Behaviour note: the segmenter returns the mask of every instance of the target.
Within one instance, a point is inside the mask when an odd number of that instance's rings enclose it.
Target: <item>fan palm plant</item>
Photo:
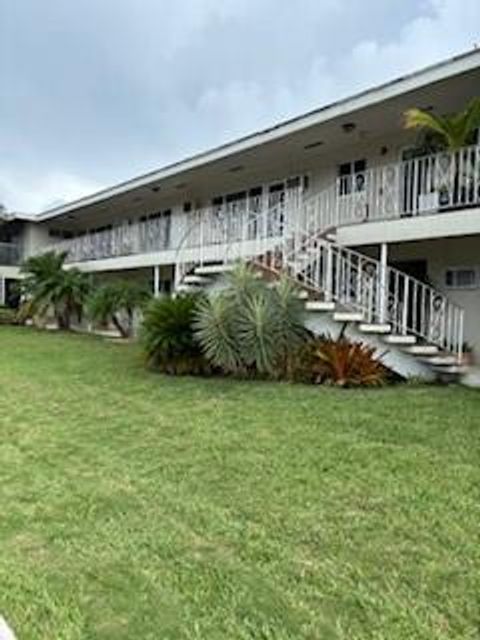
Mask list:
[[[71,316],[76,315],[79,321],[81,320],[83,307],[90,290],[90,280],[88,276],[77,269],[65,269],[66,253],[48,252],[42,255],[29,257],[21,266],[21,271],[25,276],[20,285],[24,303],[21,313],[22,317],[45,316],[52,309],[59,328],[67,330],[71,327]]]
[[[456,151],[465,146],[472,143],[475,130],[480,126],[480,98],[473,98],[463,110],[457,113],[446,115],[438,115],[421,109],[415,108],[410,109],[405,112],[405,127],[408,129],[417,129],[431,133],[438,145],[445,149],[452,151]]]
[[[256,273],[248,265],[241,264],[228,277],[225,289],[202,301],[198,306],[194,328],[197,337],[207,358],[215,365],[227,372],[239,375],[256,374],[278,376],[284,373],[289,355],[306,336],[303,321],[303,308],[297,297],[295,287],[285,279],[271,287],[264,281],[258,278]]]
[[[95,321],[105,324],[111,322],[116,328],[124,339],[132,336],[135,311],[145,305],[150,296],[149,292],[143,287],[136,283],[125,280],[121,280],[116,282],[105,284],[94,290],[87,301],[87,309],[90,317]]]

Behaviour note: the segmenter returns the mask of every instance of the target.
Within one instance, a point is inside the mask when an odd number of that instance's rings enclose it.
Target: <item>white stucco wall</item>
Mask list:
[[[48,232],[48,228],[45,224],[25,223],[20,240],[21,249],[23,258],[27,258],[36,252],[40,247],[48,245],[52,242]]]

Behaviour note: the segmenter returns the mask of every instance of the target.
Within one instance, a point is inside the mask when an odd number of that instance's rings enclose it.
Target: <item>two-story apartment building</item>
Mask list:
[[[436,151],[427,147],[418,134],[404,128],[404,112],[413,106],[443,114],[458,111],[480,93],[480,51],[472,51],[222,146],[68,204],[38,214],[33,220],[10,219],[0,227],[0,281],[7,284],[17,276],[15,265],[24,257],[50,248],[68,251],[68,263],[109,278],[119,274],[148,281],[155,293],[196,287],[237,259],[248,260],[273,273],[287,272],[305,290],[310,310],[330,314],[332,320],[356,322],[364,334],[380,336],[391,349],[399,346],[415,355],[444,358],[443,365],[459,363],[467,342],[480,354],[480,140],[458,151]],[[6,300],[8,287],[3,284],[0,291]]]

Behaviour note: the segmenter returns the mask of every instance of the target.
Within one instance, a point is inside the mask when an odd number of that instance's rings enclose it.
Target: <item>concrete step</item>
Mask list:
[[[209,283],[210,279],[207,277],[202,276],[195,274],[189,274],[184,277],[183,282],[184,284],[193,285],[197,285],[201,286]]]
[[[305,303],[305,309],[308,311],[317,312],[321,312],[334,311],[335,307],[335,302],[320,301],[316,301],[312,300]]]
[[[234,265],[230,264],[214,264],[210,265],[206,265],[199,267],[195,268],[195,274],[201,276],[217,275],[220,274],[230,272],[234,270]]]
[[[434,366],[433,369],[439,377],[446,376],[453,378],[458,378],[465,375],[467,372],[467,367],[460,365],[452,365],[450,366]]]
[[[363,314],[359,312],[351,311],[339,311],[334,313],[333,318],[335,321],[342,322],[361,322],[364,318]]]
[[[455,356],[444,354],[446,355],[437,355],[425,358],[425,361],[432,366],[442,368],[447,367],[458,366],[458,360]]]
[[[364,333],[373,334],[386,334],[390,333],[392,328],[390,324],[386,324],[364,323],[359,324],[359,330]]]
[[[435,355],[439,353],[439,348],[434,345],[415,345],[404,348],[406,349],[404,350],[412,355],[419,356],[424,356]]]
[[[175,292],[178,293],[198,293],[199,289],[199,287],[195,285],[194,285],[181,284],[176,287]]]
[[[412,335],[407,335],[391,334],[384,337],[385,342],[391,344],[400,346],[409,345],[413,345],[417,342],[417,338]]]
[[[309,298],[309,293],[305,290],[303,289],[297,292],[297,298],[301,300],[308,300]]]

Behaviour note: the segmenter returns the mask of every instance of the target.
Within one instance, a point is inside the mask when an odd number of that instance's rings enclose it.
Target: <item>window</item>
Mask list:
[[[237,202],[245,199],[247,195],[245,191],[234,193],[226,195],[226,202],[229,203]]]
[[[468,289],[477,288],[479,284],[479,270],[474,267],[450,267],[446,269],[445,276],[445,284],[447,288],[458,289]]]
[[[348,195],[355,192],[360,192],[364,191],[365,187],[367,163],[366,158],[340,164],[338,168],[339,186],[339,195],[341,196]]]

